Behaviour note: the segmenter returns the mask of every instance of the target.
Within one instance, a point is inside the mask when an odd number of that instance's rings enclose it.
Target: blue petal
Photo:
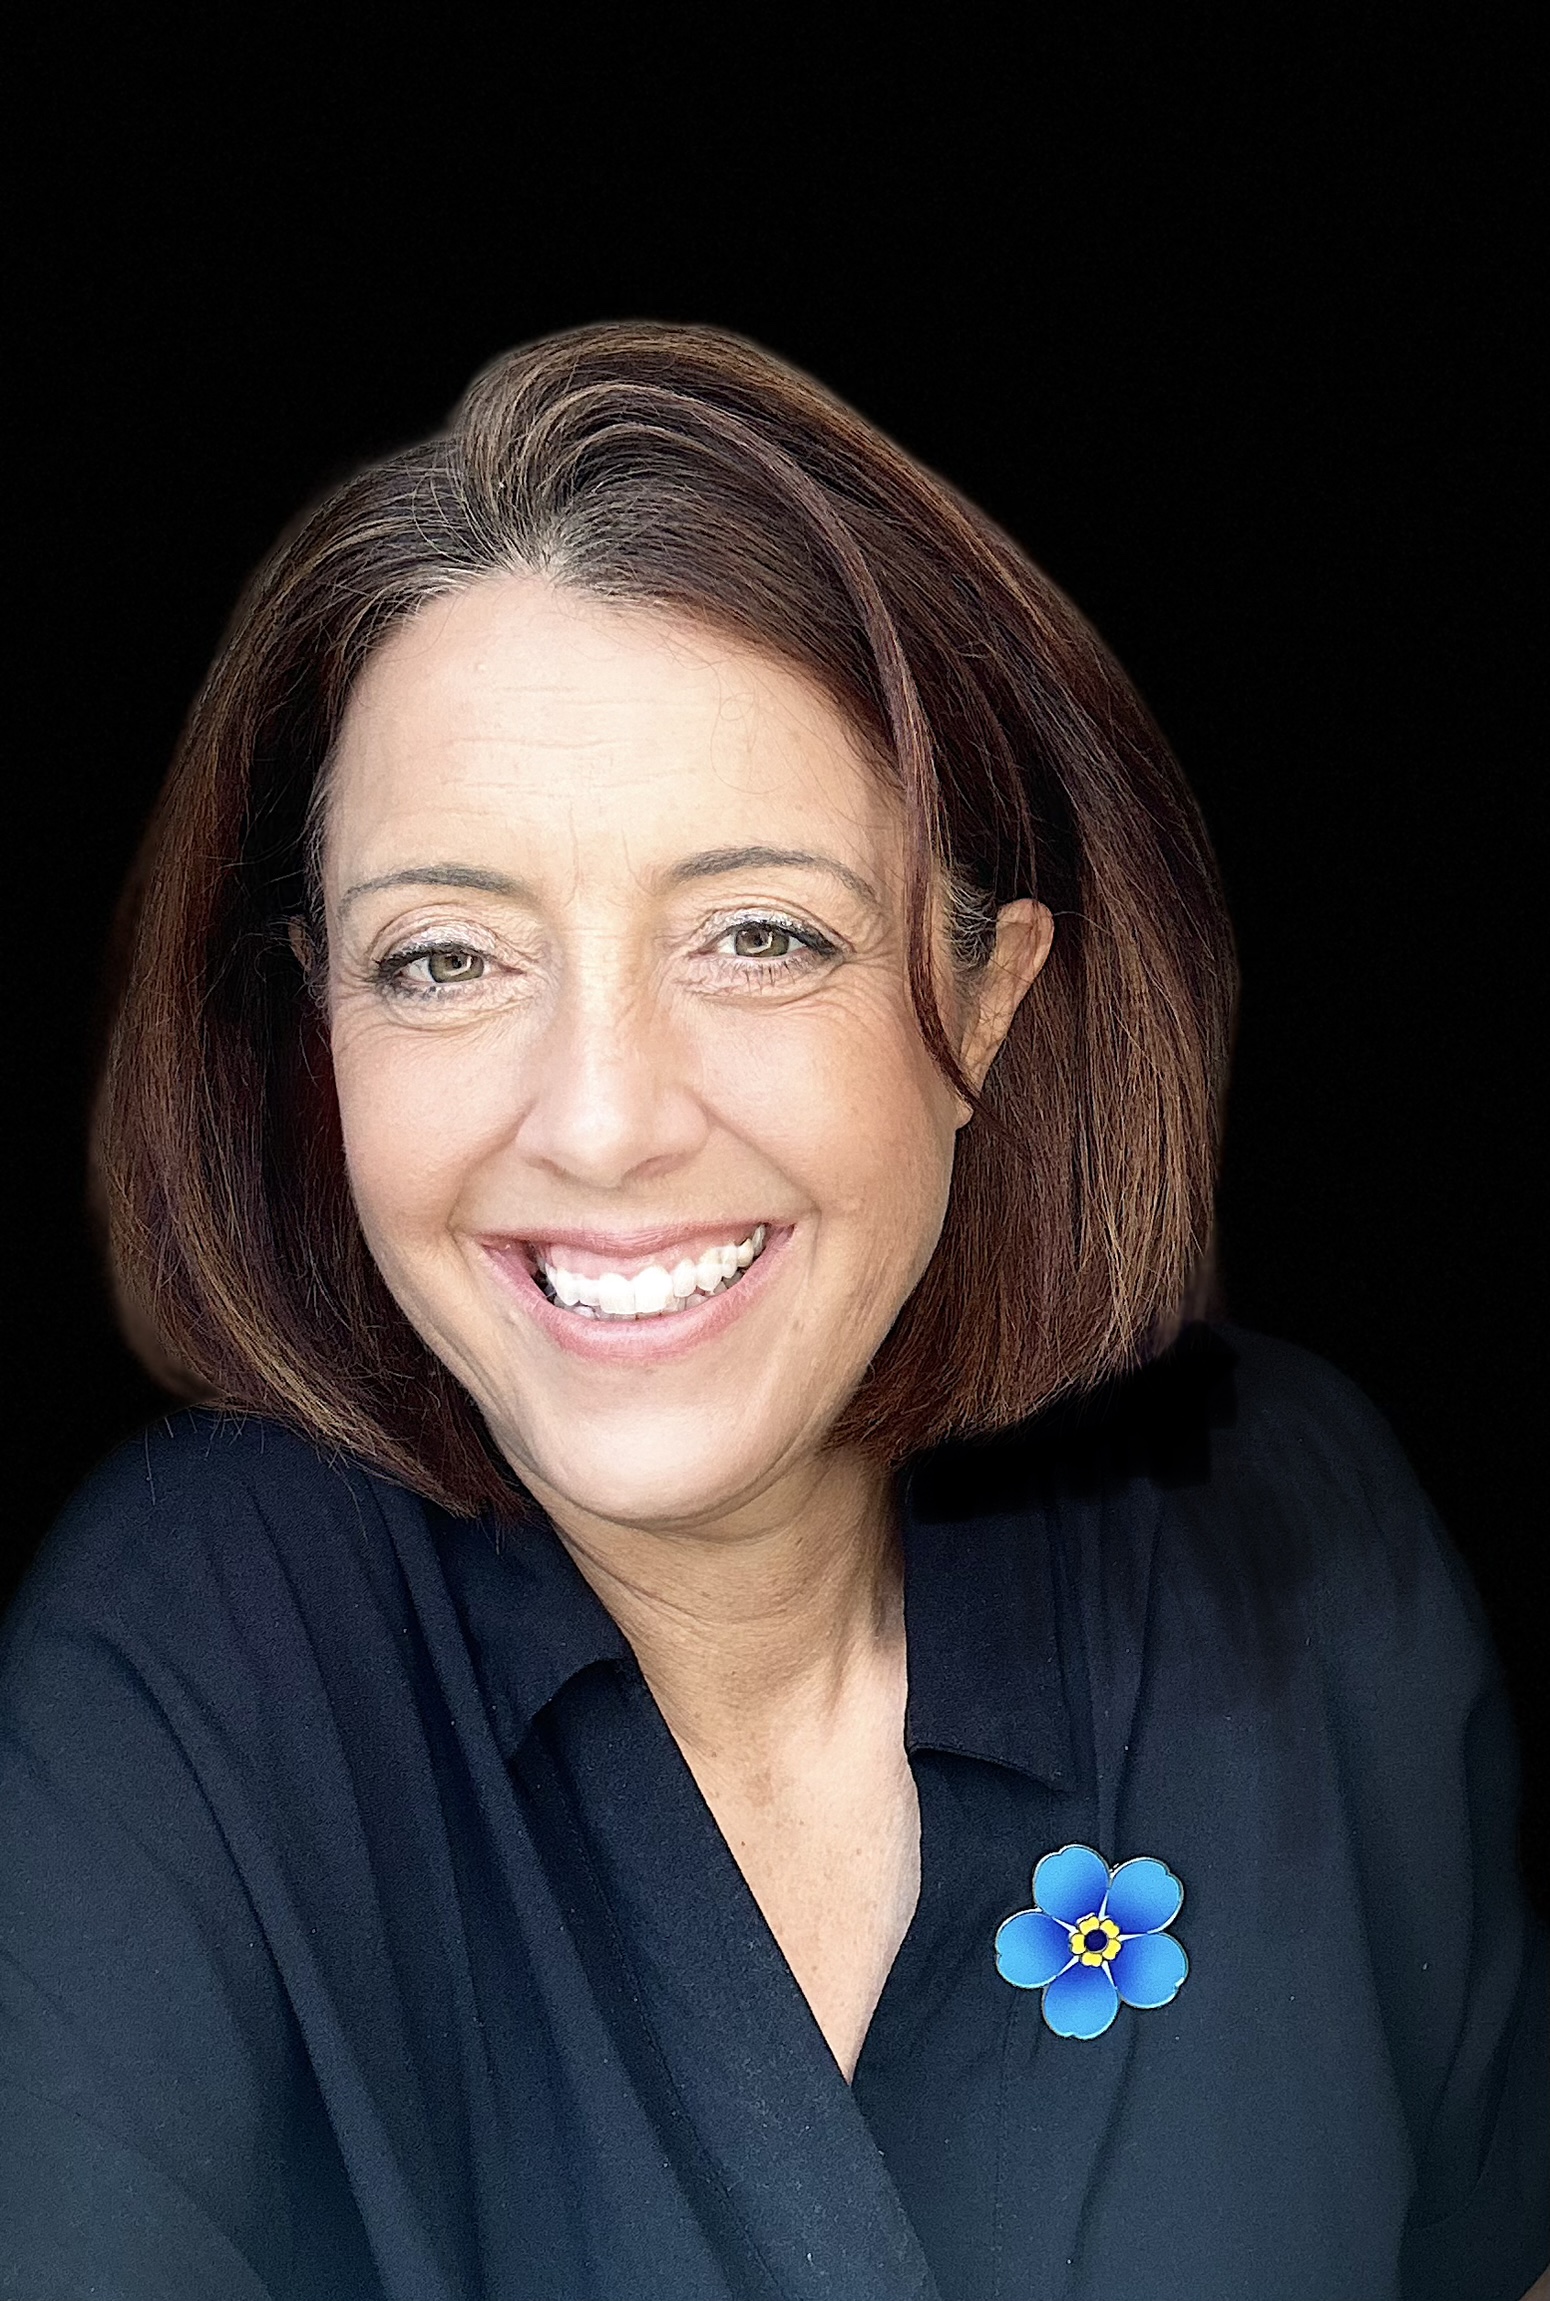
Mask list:
[[[1143,1857],[1124,1862],[1112,1874],[1106,1912],[1124,1934],[1152,1932],[1168,1925],[1176,1917],[1183,1900],[1183,1884],[1159,1859]]]
[[[1041,1988],[1054,1979],[1072,1960],[1069,1930],[1037,1910],[1024,1910],[1007,1919],[998,1930],[995,1941],[997,1968],[1007,1981],[1020,1988]]]
[[[1138,1934],[1122,1944],[1110,1966],[1115,1988],[1127,2004],[1140,2009],[1153,2009],[1170,2003],[1188,1974],[1188,1958],[1176,1938],[1168,1933]]]
[[[1114,2022],[1120,2000],[1105,1968],[1074,1964],[1047,1987],[1042,2000],[1043,2016],[1049,2027],[1058,2035],[1089,2040],[1102,2034]]]
[[[1099,1912],[1109,1887],[1109,1866],[1092,1849],[1079,1845],[1070,1845],[1041,1859],[1033,1875],[1033,1897],[1040,1909],[1071,1927],[1084,1917]]]

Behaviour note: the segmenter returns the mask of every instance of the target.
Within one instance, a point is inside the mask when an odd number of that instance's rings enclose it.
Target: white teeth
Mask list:
[[[651,1265],[632,1279],[613,1272],[591,1279],[541,1260],[538,1265],[539,1276],[562,1306],[617,1319],[672,1314],[688,1306],[696,1294],[709,1297],[731,1284],[763,1250],[768,1230],[761,1223],[747,1239],[708,1250],[696,1261],[684,1258],[670,1272],[662,1265]]]
[[[637,1275],[633,1282],[633,1307],[636,1315],[654,1315],[666,1309],[673,1292],[671,1280],[667,1271],[659,1266],[653,1266]]]

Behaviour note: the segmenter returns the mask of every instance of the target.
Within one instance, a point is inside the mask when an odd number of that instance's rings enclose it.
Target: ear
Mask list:
[[[293,916],[286,921],[287,938],[293,955],[304,975],[310,978],[317,963],[317,954],[311,934],[304,920],[298,916]]]
[[[1046,906],[1026,897],[999,908],[995,948],[972,984],[960,1042],[960,1062],[976,1090],[980,1088],[1024,998],[1046,962],[1054,940],[1054,917]],[[960,1126],[973,1114],[960,1103]]]
[[[300,970],[305,988],[313,1004],[322,1011],[327,1008],[327,971],[322,952],[312,929],[302,916],[294,916],[286,921],[286,933],[291,952]]]

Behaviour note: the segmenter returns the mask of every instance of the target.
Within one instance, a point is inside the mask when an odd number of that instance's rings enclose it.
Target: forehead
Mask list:
[[[327,821],[328,850],[366,861],[365,850],[458,827],[466,833],[518,826],[529,839],[561,828],[570,840],[627,839],[641,855],[694,827],[696,845],[713,844],[719,833],[787,837],[816,826],[875,852],[896,836],[898,809],[848,721],[813,680],[753,647],[661,611],[588,599],[531,576],[494,577],[426,606],[392,632],[362,672],[344,717],[331,771]]]

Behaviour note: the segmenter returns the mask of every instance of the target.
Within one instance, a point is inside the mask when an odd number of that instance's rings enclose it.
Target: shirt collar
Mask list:
[[[1056,1572],[1054,1530],[1065,1500],[1196,1485],[1209,1475],[1213,1435],[1236,1419],[1231,1332],[1194,1322],[1147,1365],[1049,1407],[1034,1420],[987,1439],[948,1444],[916,1459],[903,1481],[906,1615],[910,1688],[906,1718],[907,1749],[928,1748],[989,1760],[1061,1789],[1076,1780],[1077,1767],[1060,1637],[1062,1583]]]
[[[1023,1509],[977,1509],[961,1467],[934,1455],[908,1473],[901,1493],[909,1679],[906,1749],[932,1749],[1007,1766],[1058,1786],[1071,1775],[1070,1739],[1059,1667],[1048,1539],[1041,1514]],[[438,1544],[504,1758],[514,1754],[542,1709],[575,1677],[590,1667],[631,1661],[629,1645],[544,1518],[525,1523],[442,1521]]]
[[[909,1691],[904,1734],[908,1753],[927,1749],[995,1763],[1060,1789],[1074,1778],[1075,1766],[1056,1628],[1056,1596],[1047,1521],[1043,1511],[998,1488],[999,1461],[986,1450],[953,1446],[918,1459],[902,1482],[902,1508]]]
[[[1063,1491],[1093,1492],[1141,1476],[1164,1485],[1192,1482],[1204,1473],[1211,1430],[1232,1419],[1231,1349],[1221,1336],[1196,1326],[1152,1366],[993,1439],[946,1445],[918,1458],[899,1476],[909,1681],[905,1746],[1000,1764],[1059,1789],[1075,1780],[1076,1762],[1061,1655],[1050,1506]],[[542,1514],[526,1522],[440,1520],[439,1546],[503,1753],[512,1756],[544,1706],[581,1672],[599,1664],[634,1663],[630,1647]]]
[[[445,1572],[464,1625],[503,1759],[514,1755],[540,1712],[572,1679],[591,1666],[631,1662],[629,1643],[580,1572],[546,1518],[535,1509],[531,1519],[522,1521],[441,1521],[438,1540]]]

